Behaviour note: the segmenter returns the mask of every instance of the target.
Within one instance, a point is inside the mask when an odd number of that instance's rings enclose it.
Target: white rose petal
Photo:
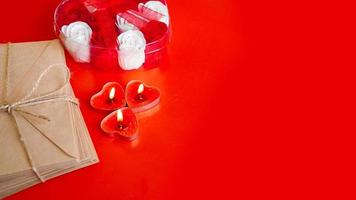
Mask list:
[[[122,33],[118,36],[117,40],[119,52],[119,63],[122,69],[126,70],[130,70],[137,69],[142,66],[145,61],[145,55],[146,41],[142,32],[138,30],[129,30],[127,31]]]
[[[145,15],[151,15],[152,10],[159,13],[163,15],[159,21],[160,21],[164,23],[168,26],[169,24],[169,14],[168,9],[166,5],[159,1],[149,1],[144,4],[140,3],[138,6],[139,11],[143,13]],[[149,8],[150,9],[145,9],[145,8]]]
[[[77,22],[70,23],[72,24],[62,26],[61,30],[63,35],[64,35],[64,44],[69,53],[71,54],[75,61],[80,62],[86,62],[86,63],[90,62],[90,42],[92,34],[92,30],[88,24],[84,22],[80,21],[77,21]]]
[[[159,20],[159,21],[165,23],[168,27],[169,23],[169,17],[168,16],[164,16],[160,19]]]
[[[141,50],[133,48],[125,48],[119,50],[119,56],[118,54],[119,63],[122,69],[125,70],[132,70],[140,68],[144,63],[145,61],[145,54],[144,50]]]
[[[122,17],[118,15],[117,16],[117,22],[116,24],[119,29],[121,32],[125,32],[129,30],[137,30],[138,28],[134,25],[130,23],[125,19]]]
[[[134,47],[132,48],[141,49],[145,49],[146,45],[146,41],[142,32],[138,30],[130,30],[120,34],[117,39],[118,45],[119,43],[119,48]]]

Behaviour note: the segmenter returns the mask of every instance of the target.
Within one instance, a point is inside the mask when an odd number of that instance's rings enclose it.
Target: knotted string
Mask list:
[[[42,72],[30,91],[27,95],[20,100],[16,102],[4,105],[0,105],[0,111],[4,111],[14,118],[17,125],[17,121],[14,113],[18,113],[32,126],[41,134],[45,137],[56,146],[69,156],[75,158],[75,157],[71,155],[51,140],[38,128],[23,115],[24,114],[30,115],[39,119],[47,121],[51,120],[46,116],[41,115],[34,113],[22,110],[21,108],[26,107],[52,102],[69,102],[78,105],[78,101],[77,99],[67,95],[53,95],[66,87],[69,83],[70,77],[70,73],[67,67],[63,64],[52,64]],[[61,67],[62,69],[64,65],[66,71],[66,75],[64,83],[59,87],[53,91],[43,95],[36,97],[31,97],[38,88],[42,79],[48,74],[50,70],[56,67]],[[20,135],[20,139],[23,144],[32,169],[39,179],[43,182],[45,181],[38,171],[32,158],[30,154],[26,143],[22,136],[19,130]]]

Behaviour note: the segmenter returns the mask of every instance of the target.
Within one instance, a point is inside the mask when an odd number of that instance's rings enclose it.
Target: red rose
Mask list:
[[[152,20],[146,24],[141,30],[143,33],[148,44],[149,43],[160,39],[167,34],[167,26],[165,23],[158,21],[154,20]]]

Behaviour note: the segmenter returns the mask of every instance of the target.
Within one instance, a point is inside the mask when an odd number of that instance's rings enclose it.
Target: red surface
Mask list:
[[[351,69],[355,69],[355,18],[354,6],[345,1],[289,1],[211,0],[199,1],[183,0],[169,2],[173,28],[173,35],[169,50],[169,60],[159,69],[119,74],[92,71],[88,68],[71,67],[73,72],[72,84],[81,102],[81,108],[101,161],[99,164],[71,173],[36,186],[12,196],[8,200],[43,199],[241,199],[355,199],[355,140],[353,136],[355,132],[355,73]],[[158,86],[161,92],[160,109],[152,115],[139,118],[140,138],[131,144],[105,138],[98,125],[105,115],[94,110],[89,105],[89,99],[106,81],[117,81],[124,83],[132,79],[141,79],[148,84]],[[0,3],[0,41],[23,41],[52,39],[52,13],[59,0],[4,1]]]

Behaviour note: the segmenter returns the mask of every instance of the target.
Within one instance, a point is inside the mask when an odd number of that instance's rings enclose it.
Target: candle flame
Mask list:
[[[118,109],[117,114],[117,120],[118,122],[122,122],[123,120],[123,114],[121,110],[122,109]]]
[[[114,99],[115,95],[115,88],[113,88],[115,87],[111,88],[109,95],[109,99],[111,100]]]
[[[137,90],[138,94],[141,94],[144,90],[144,85],[141,83],[138,88],[138,92]]]

